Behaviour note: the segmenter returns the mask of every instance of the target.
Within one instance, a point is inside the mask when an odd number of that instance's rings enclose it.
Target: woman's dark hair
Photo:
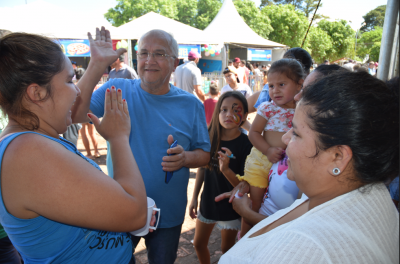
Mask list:
[[[344,71],[348,70],[338,65],[333,64],[329,65],[321,64],[323,65],[319,65],[314,71],[319,73],[320,74],[324,75],[322,76],[327,76],[333,73],[334,73],[339,70],[346,70]]]
[[[388,87],[394,94],[397,99],[399,95],[399,77],[395,77],[391,79],[386,82],[386,83]],[[398,101],[397,102],[398,104]]]
[[[23,33],[12,33],[0,39],[0,106],[10,119],[17,121],[21,126],[28,130],[36,130],[39,126],[39,120],[37,116],[23,106],[22,101],[24,97],[29,100],[26,94],[26,90],[29,85],[34,83],[46,88],[47,94],[40,102],[52,97],[52,90],[50,84],[51,80],[55,75],[63,70],[65,57],[61,49],[60,45],[48,38],[38,35]],[[24,123],[19,122],[22,119]]]
[[[310,54],[305,50],[299,47],[294,47],[296,48],[292,48],[285,52],[283,58],[290,58],[298,60],[302,65],[305,73],[307,76],[310,72],[310,68],[312,64],[312,59]]]
[[[210,161],[206,167],[210,170],[215,170],[212,160],[218,160],[218,151],[220,150],[221,146],[222,127],[219,121],[219,116],[222,103],[225,99],[229,97],[233,97],[237,99],[242,102],[244,110],[244,114],[248,113],[248,105],[247,100],[243,94],[237,91],[229,91],[224,93],[220,96],[218,101],[215,107],[211,122],[208,128],[211,146],[210,153],[211,154]],[[240,125],[241,127],[246,120],[244,119]]]
[[[85,69],[81,68],[78,68],[74,70],[77,81],[78,79],[79,81],[85,72]]]
[[[352,163],[356,177],[364,184],[382,182],[392,179],[399,174],[399,107],[398,103],[399,97],[382,81],[364,72],[337,71],[337,72],[321,79],[304,89],[300,105],[311,106],[307,112],[310,128],[316,132],[317,137],[316,144],[317,148],[315,158],[322,151],[338,145],[346,145],[350,147],[353,154]]]
[[[291,59],[285,58],[272,63],[272,64],[268,72],[268,75],[278,72],[278,73],[285,74],[288,78],[292,80],[296,83],[299,83],[300,80],[305,78],[305,75],[304,70],[301,64],[301,63],[294,59]]]

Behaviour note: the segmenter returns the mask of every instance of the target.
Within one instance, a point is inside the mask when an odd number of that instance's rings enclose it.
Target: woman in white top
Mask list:
[[[399,215],[384,184],[385,181],[392,179],[399,174],[399,114],[398,97],[381,81],[364,72],[355,73],[339,71],[322,79],[304,89],[302,98],[297,105],[293,121],[293,128],[281,139],[287,144],[288,168],[287,177],[295,182],[308,199],[298,200],[288,208],[279,211],[258,223],[233,247],[222,256],[219,263],[392,263],[399,263]],[[243,199],[234,199],[233,203],[241,201]]]
[[[227,83],[221,90],[221,94],[222,94],[229,91],[238,91],[242,93],[246,98],[246,99],[252,95],[252,92],[250,87],[246,84],[240,83],[238,78],[238,74],[236,68],[232,66],[227,66],[223,72],[225,79]]]

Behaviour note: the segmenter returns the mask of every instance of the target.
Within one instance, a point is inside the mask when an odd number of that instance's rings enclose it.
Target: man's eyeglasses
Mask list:
[[[177,58],[174,56],[159,52],[152,53],[148,52],[140,52],[138,53],[137,54],[137,58],[141,60],[147,60],[151,55],[155,60],[160,61],[164,60],[168,57]]]

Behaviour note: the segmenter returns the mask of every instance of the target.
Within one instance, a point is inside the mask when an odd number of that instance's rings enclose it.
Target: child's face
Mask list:
[[[302,79],[297,83],[289,78],[284,74],[277,72],[272,73],[268,74],[268,78],[269,94],[271,98],[275,103],[277,105],[283,108],[295,108],[295,104],[294,97],[301,89],[303,81]]]
[[[225,79],[228,84],[236,84],[237,82],[236,77],[237,79],[237,75],[233,74],[235,73],[229,72],[225,74],[224,75]]]
[[[219,119],[219,121],[222,127],[226,129],[237,129],[245,118],[247,117],[247,114],[244,114],[244,109],[243,105],[241,101],[233,97],[228,97],[223,100],[223,101],[220,108]]]

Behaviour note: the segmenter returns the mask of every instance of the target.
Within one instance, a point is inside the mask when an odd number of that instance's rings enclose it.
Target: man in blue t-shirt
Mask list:
[[[96,45],[91,41],[92,58],[84,80],[80,82],[82,91],[72,115],[75,122],[84,120],[90,104],[90,110],[99,117],[103,116],[105,92],[113,87],[122,90],[122,98],[126,98],[131,120],[130,145],[145,184],[147,196],[155,200],[157,207],[161,209],[161,215],[157,230],[144,236],[148,254],[149,263],[174,263],[177,255],[178,244],[187,203],[187,188],[189,177],[189,168],[196,168],[206,165],[209,160],[210,143],[205,118],[204,106],[194,95],[169,84],[170,76],[178,64],[178,46],[176,40],[169,34],[161,30],[151,30],[140,39],[138,47],[138,71],[140,79],[131,80],[125,79],[111,79],[93,93],[86,88],[91,87],[91,80],[98,80],[107,65],[106,60],[110,61],[123,51],[113,51]],[[164,182],[166,171],[173,171],[173,176],[168,183]],[[133,245],[135,248],[141,237],[132,236]],[[168,148],[176,139],[179,145],[173,149]],[[176,154],[171,156],[167,154]]]

